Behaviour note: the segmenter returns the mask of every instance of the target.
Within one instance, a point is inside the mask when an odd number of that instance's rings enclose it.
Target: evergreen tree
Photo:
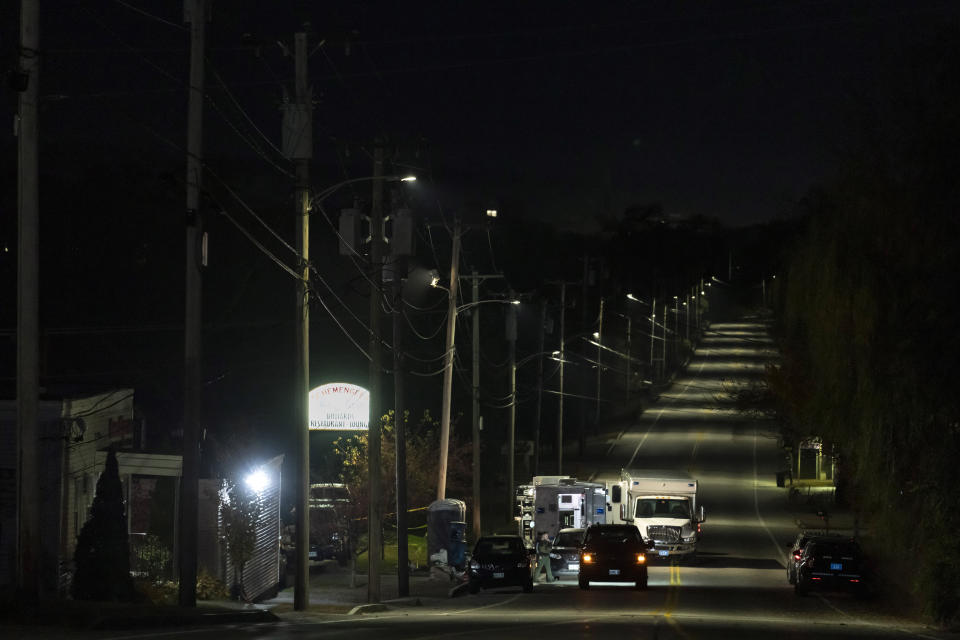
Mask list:
[[[77,600],[128,601],[133,600],[135,593],[130,573],[129,546],[126,515],[116,453],[112,448],[108,454],[104,470],[97,481],[96,492],[90,514],[79,535],[74,555],[75,573],[72,585],[72,595]]]

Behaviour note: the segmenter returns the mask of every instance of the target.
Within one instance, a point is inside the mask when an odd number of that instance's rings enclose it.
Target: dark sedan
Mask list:
[[[850,591],[858,595],[866,595],[867,585],[864,574],[865,562],[860,546],[851,541],[819,541],[815,540],[807,543],[797,564],[797,573],[795,585],[795,593],[802,596],[812,590],[839,591]]]
[[[585,528],[566,528],[560,530],[553,542],[552,550],[550,555],[552,572],[554,576],[575,576],[579,575],[580,550],[585,534]]]
[[[533,584],[529,550],[520,536],[512,535],[492,535],[481,537],[476,543],[469,564],[469,589],[471,593],[477,593],[482,589],[516,586],[521,586],[524,592],[532,592]]]
[[[596,524],[587,529],[580,555],[580,561],[578,582],[581,589],[588,589],[591,581],[598,582],[632,582],[637,589],[647,589],[648,573],[646,562],[647,545],[643,540],[638,528],[633,525]]]

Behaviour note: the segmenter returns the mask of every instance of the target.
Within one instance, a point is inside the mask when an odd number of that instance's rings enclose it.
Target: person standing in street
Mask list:
[[[555,579],[552,573],[550,554],[552,551],[552,545],[547,532],[543,532],[538,539],[536,546],[536,554],[537,562],[533,577],[534,581],[538,581],[540,576],[541,568],[545,567],[546,573],[546,582],[553,582]]]

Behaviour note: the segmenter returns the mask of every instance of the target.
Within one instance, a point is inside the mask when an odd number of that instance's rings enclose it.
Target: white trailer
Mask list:
[[[607,522],[607,498],[605,486],[600,483],[580,481],[575,478],[552,476],[538,476],[533,479],[533,484],[521,486],[517,491],[519,533],[531,543],[543,532],[547,532],[552,538],[563,528],[585,528],[593,524]]]
[[[686,473],[674,471],[622,469],[619,482],[609,484],[611,522],[636,524],[646,542],[653,543],[653,551],[658,557],[688,559],[695,557],[697,544],[701,533],[700,525],[705,521],[704,509],[698,498],[698,481]]]

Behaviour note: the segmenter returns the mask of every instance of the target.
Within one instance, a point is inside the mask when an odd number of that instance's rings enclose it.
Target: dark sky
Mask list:
[[[282,49],[309,22],[315,115],[313,189],[371,174],[370,145],[375,136],[390,141],[391,171],[415,170],[420,179],[407,192],[420,219],[459,210],[466,218],[492,205],[502,212],[494,235],[473,234],[464,242],[463,269],[502,270],[512,279],[485,283],[481,298],[528,286],[519,281],[532,261],[551,278],[577,277],[588,242],[564,235],[565,246],[508,236],[510,219],[537,218],[560,229],[590,232],[611,226],[627,207],[661,202],[665,214],[714,217],[733,227],[789,215],[812,186],[834,174],[863,120],[854,117],[897,97],[890,88],[910,85],[912,52],[960,19],[960,3],[950,0],[824,2],[799,0],[546,2],[222,0],[214,2],[208,36],[205,129],[206,188],[218,199],[209,209],[211,262],[204,274],[204,406],[231,430],[239,414],[270,434],[289,408],[293,346],[293,281],[216,211],[227,210],[289,264],[294,259],[243,210],[248,205],[291,243],[295,224],[290,165],[278,152],[283,92],[291,87],[293,61]],[[189,32],[182,25],[182,0],[41,0],[41,315],[45,385],[84,383],[90,388],[135,387],[140,403],[149,398],[160,423],[177,424],[182,412],[183,218]],[[365,343],[366,283],[339,254],[330,228],[314,216],[311,259],[337,294],[316,288],[334,312],[311,312],[311,382],[366,382],[367,362],[344,334]],[[13,389],[16,270],[16,139],[8,125],[0,141],[0,323],[7,337],[0,352],[2,383]],[[653,255],[659,265],[644,275],[646,288],[689,286],[695,261],[666,245]],[[419,340],[418,403],[438,405],[437,359],[442,355],[441,337]],[[6,69],[16,65],[18,2],[0,2],[0,50]],[[421,267],[449,269],[449,236],[421,233]],[[502,316],[492,308],[483,315],[491,362],[503,362]],[[418,312],[410,323],[422,334],[441,336],[442,315]],[[4,86],[0,120],[10,124],[16,111],[16,95]],[[531,322],[521,309],[520,353],[532,353]],[[345,189],[331,208],[348,205],[351,194],[369,199],[368,185]],[[458,337],[469,340],[465,316]]]
[[[206,186],[219,200],[210,209],[228,209],[288,264],[293,258],[243,211],[248,205],[292,243],[294,222],[290,165],[278,152],[282,96],[291,84],[294,63],[282,51],[309,22],[310,77],[315,93],[314,158],[310,168],[313,189],[371,174],[370,143],[377,136],[390,141],[391,171],[415,170],[421,179],[407,190],[420,219],[458,211],[468,216],[493,205],[505,220],[536,217],[561,229],[591,232],[610,225],[629,206],[662,203],[665,214],[715,217],[734,227],[789,215],[805,192],[837,171],[845,143],[861,124],[853,116],[893,98],[891,86],[909,86],[911,53],[960,18],[960,2],[934,0],[825,2],[790,0],[615,2],[318,2],[302,0],[214,1],[208,35],[205,135]],[[178,378],[182,372],[184,168],[189,37],[179,0],[43,0],[41,39],[41,323],[62,330],[44,345],[53,379],[136,386],[162,381],[169,416],[180,414]],[[204,276],[207,394],[258,399],[258,384],[275,379],[275,397],[261,404],[283,403],[292,337],[291,279],[222,217],[210,215],[211,263]],[[531,242],[494,233],[492,241],[476,233],[465,244],[463,269],[499,270],[513,257],[513,280],[486,284],[482,296],[518,287],[525,260],[556,266],[567,256],[576,275],[586,246],[528,248]],[[8,126],[0,140],[0,246],[1,324],[13,336],[15,287],[16,140]],[[321,309],[314,314],[315,381],[329,381],[328,375],[363,382],[367,363],[342,333],[364,342],[364,328],[341,308],[337,327]],[[365,282],[336,252],[335,238],[323,221],[314,218],[312,261],[356,314],[365,314]],[[16,63],[19,2],[0,2],[0,46],[7,69]],[[442,229],[421,241],[425,267],[449,268],[449,238]],[[686,258],[675,251],[646,279],[649,288],[680,280]],[[17,96],[4,86],[1,120],[12,122]],[[12,339],[4,348],[4,382],[13,382]],[[336,208],[371,190],[345,188]],[[430,333],[439,323],[427,317],[419,330]]]
[[[850,113],[875,97],[911,50],[960,16],[960,4],[947,1],[820,2],[791,0],[711,2],[312,2],[280,0],[215,2],[209,29],[210,89],[215,105],[207,110],[207,154],[243,163],[248,173],[280,175],[271,163],[283,164],[256,131],[278,143],[280,86],[291,77],[292,65],[275,42],[288,42],[305,21],[312,25],[310,71],[317,98],[315,180],[322,185],[365,173],[349,150],[377,135],[404,143],[419,139],[429,140],[429,152],[409,163],[429,169],[446,206],[455,208],[497,203],[574,228],[596,229],[595,215],[614,216],[631,204],[661,202],[669,214],[716,216],[732,226],[762,221],[790,211],[793,202],[834,170]],[[120,158],[176,164],[184,138],[187,33],[182,29],[180,1],[134,0],[68,1],[44,2],[43,132],[60,156],[45,158],[47,168],[84,150],[112,163]],[[10,61],[15,51],[16,3],[8,2],[4,10],[4,52]],[[236,129],[262,147],[261,155],[253,154]],[[241,44],[244,32],[263,44],[258,50]]]

